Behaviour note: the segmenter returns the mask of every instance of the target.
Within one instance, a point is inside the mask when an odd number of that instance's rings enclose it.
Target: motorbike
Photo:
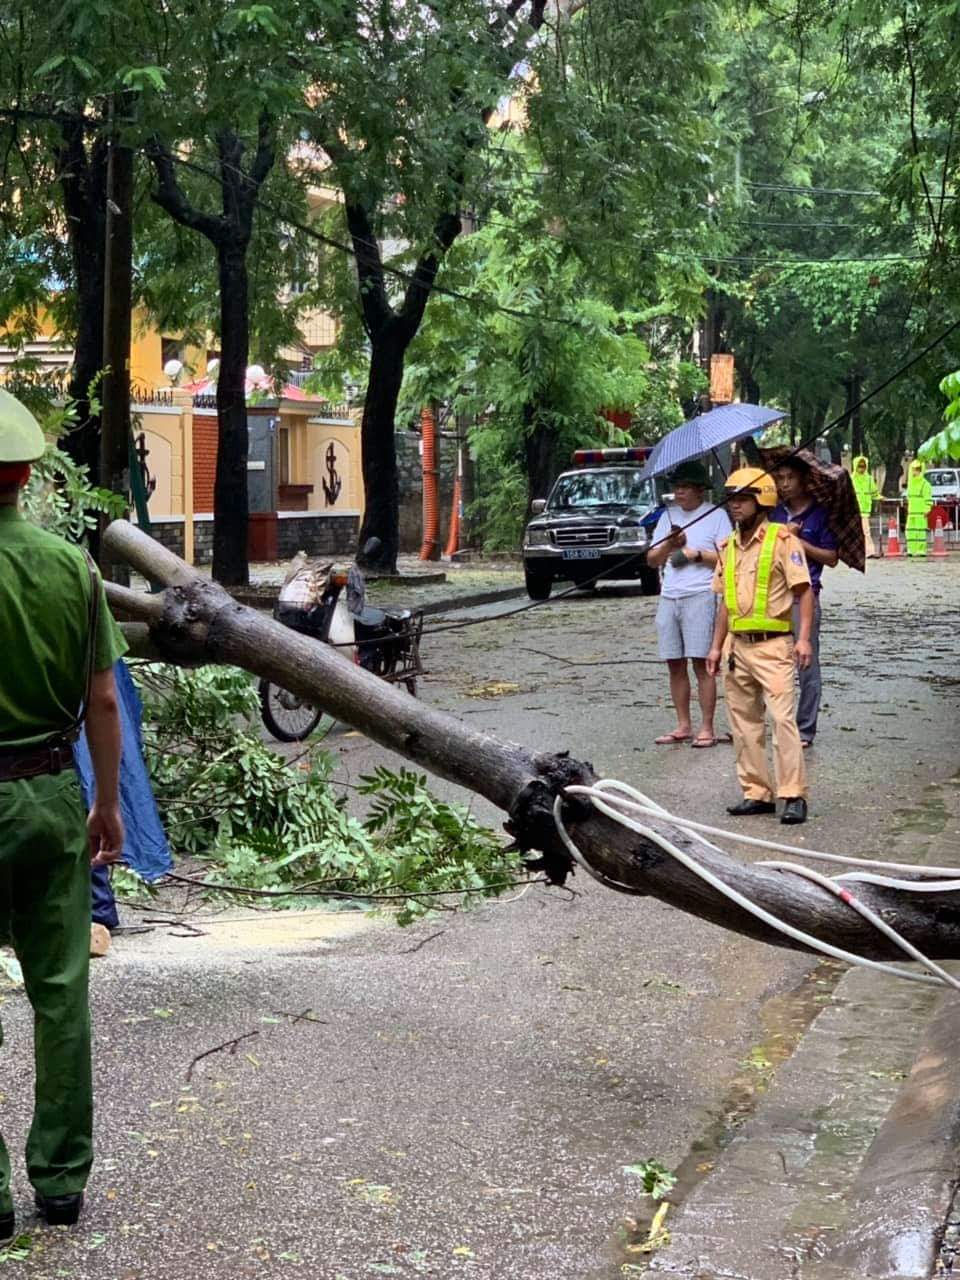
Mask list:
[[[416,697],[418,676],[422,673],[419,648],[423,624],[423,611],[407,609],[379,609],[366,604],[366,582],[358,565],[312,564],[301,554],[295,561],[282,587],[272,615],[280,624],[323,643],[331,644],[350,656],[357,665],[390,683],[402,683],[410,694]],[[315,731],[322,718],[323,710],[264,678],[259,685],[261,716],[270,735],[283,742],[303,741]],[[374,554],[377,544],[372,538],[363,549],[366,555]]]

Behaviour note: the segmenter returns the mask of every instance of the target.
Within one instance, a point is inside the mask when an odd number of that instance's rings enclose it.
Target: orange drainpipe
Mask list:
[[[458,469],[454,483],[448,539],[444,553],[447,557],[451,557],[459,550],[460,532],[460,513],[462,500],[461,491],[461,478],[458,464]]]
[[[421,409],[422,457],[422,490],[423,540],[419,555],[420,560],[435,561],[440,559],[437,442],[436,418],[432,404]]]

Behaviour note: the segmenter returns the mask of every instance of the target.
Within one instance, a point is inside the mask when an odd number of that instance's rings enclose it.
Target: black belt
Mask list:
[[[20,748],[0,747],[0,782],[20,780],[46,775],[55,775],[75,765],[74,751],[71,745],[65,742],[52,745]]]
[[[778,638],[792,637],[792,632],[770,631],[735,631],[732,633],[735,640],[743,640],[748,643],[755,643],[769,639]]]

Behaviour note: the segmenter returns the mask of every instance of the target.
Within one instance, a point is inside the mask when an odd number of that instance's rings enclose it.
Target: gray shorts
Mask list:
[[[711,648],[718,598],[712,589],[679,598],[660,598],[656,618],[659,657],[663,660],[686,658],[705,658]]]

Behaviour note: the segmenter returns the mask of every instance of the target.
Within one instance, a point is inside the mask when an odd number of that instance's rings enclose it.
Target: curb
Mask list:
[[[910,1074],[874,1139],[852,1189],[847,1228],[829,1241],[818,1261],[802,1267],[802,1280],[911,1280],[923,1280],[932,1274],[960,1174],[956,1146],[960,1133],[960,1026],[955,994],[943,995],[922,1037]]]
[[[958,1177],[956,1143],[960,1130],[960,1029],[954,995],[942,996],[891,977],[854,969],[846,974],[774,1078],[751,1117],[733,1132],[715,1164],[676,1209],[670,1240],[649,1262],[643,1280],[734,1280],[928,1280],[936,1259]]]
[[[419,608],[425,616],[440,614],[516,598],[526,595],[526,587],[518,585],[459,596],[452,596],[426,603],[421,606],[414,605],[405,607]],[[236,589],[230,593],[238,603],[262,610],[272,609],[277,599],[277,592],[259,592],[246,589]],[[393,601],[377,602],[376,607],[392,607]],[[382,582],[393,580],[379,579]],[[397,601],[398,606],[404,602]],[[409,585],[408,579],[404,585]]]
[[[526,589],[523,585],[477,593],[461,597],[452,597],[445,600],[431,602],[421,607],[424,616],[428,616],[516,598],[526,595]]]

